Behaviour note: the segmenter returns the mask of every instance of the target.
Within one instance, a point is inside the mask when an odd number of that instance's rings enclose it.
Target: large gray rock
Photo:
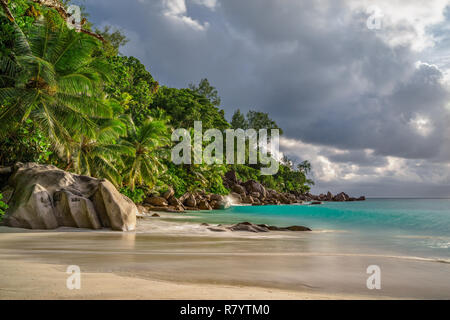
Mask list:
[[[12,227],[19,227],[31,229],[54,229],[58,227],[58,223],[55,214],[51,196],[44,187],[38,184],[33,184],[23,188],[20,192],[16,192],[16,196],[9,203],[9,208],[6,213],[5,224]]]
[[[34,229],[54,229],[60,227],[72,227],[96,229],[109,228],[119,231],[130,231],[135,229],[136,221],[136,216],[138,212],[136,205],[128,198],[118,192],[116,188],[108,181],[69,173],[50,165],[40,165],[32,163],[23,164],[19,163],[14,166],[13,172],[8,182],[14,192],[8,203],[9,207],[6,213],[4,221],[6,226]]]
[[[231,185],[239,183],[238,182],[237,176],[235,171],[230,171],[225,174],[225,180],[228,180]]]
[[[59,191],[54,194],[53,198],[55,209],[55,215],[59,226],[95,229],[101,229],[102,226],[96,212],[93,202],[86,198],[75,195],[68,191]]]
[[[240,194],[233,192],[231,194],[230,192],[231,201],[232,199],[233,203],[240,203],[242,202],[242,198]]]
[[[245,196],[246,194],[246,190],[243,186],[236,184],[234,186],[233,184],[232,191],[241,195],[241,196]]]
[[[253,192],[257,192],[264,198],[266,198],[267,195],[266,190],[264,186],[258,182],[254,180],[249,180],[243,184],[249,194],[250,194]]]
[[[347,201],[349,200],[349,196],[346,193],[342,192],[340,193],[333,198],[333,202],[334,201],[342,202]]]
[[[121,231],[131,231],[135,229],[136,223],[136,216],[138,211],[136,206],[131,199],[119,193],[115,187],[108,180],[101,180],[98,188],[95,193],[93,202],[97,212],[101,212],[100,216],[103,226],[108,225],[114,230]]]
[[[185,201],[185,203],[183,204],[187,205],[187,206],[192,208],[197,206],[197,201],[195,197],[193,196],[195,195],[190,194]]]
[[[332,193],[328,191],[326,199],[326,201],[332,201],[333,199],[333,194]]]

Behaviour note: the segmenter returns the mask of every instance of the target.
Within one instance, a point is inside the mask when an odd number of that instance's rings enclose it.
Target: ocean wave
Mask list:
[[[450,247],[450,237],[443,236],[439,236],[417,235],[400,235],[395,237],[398,237],[396,238],[409,239],[413,239],[420,240],[421,244],[425,246],[434,249],[449,249]]]

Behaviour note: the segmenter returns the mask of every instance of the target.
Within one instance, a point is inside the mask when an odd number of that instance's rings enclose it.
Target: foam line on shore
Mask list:
[[[297,252],[247,252],[197,252],[175,251],[156,250],[154,251],[149,250],[145,252],[111,251],[102,252],[97,250],[78,250],[77,253],[101,255],[119,254],[148,255],[168,255],[191,256],[225,256],[242,257],[246,256],[283,257],[351,257],[374,258],[393,259],[414,261],[421,262],[426,262],[450,264],[450,259],[427,258],[412,256],[389,255],[377,254],[369,254],[341,253]],[[32,250],[20,250],[20,254],[27,253],[54,253],[69,254],[74,252],[70,250],[56,250],[34,249]],[[17,254],[17,250],[0,249],[1,254],[8,254],[8,250]]]

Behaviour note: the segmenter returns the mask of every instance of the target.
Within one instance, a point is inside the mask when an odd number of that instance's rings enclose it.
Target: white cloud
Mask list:
[[[185,0],[163,0],[163,5],[164,7],[163,11],[163,15],[172,20],[173,22],[188,26],[195,30],[201,31],[205,30],[209,27],[209,23],[206,22],[202,24],[198,21],[193,19],[187,15],[187,9]],[[207,0],[199,1],[206,6],[211,6],[216,1]]]
[[[430,26],[439,24],[445,20],[445,8],[450,4],[450,0],[411,0],[407,1],[401,0],[358,0],[350,2],[350,6],[355,10],[359,10],[366,12],[367,8],[376,6],[380,11],[383,16],[382,21],[381,29],[377,31],[378,35],[391,45],[410,45],[413,50],[420,51],[435,45],[435,40],[427,30]]]
[[[415,118],[411,119],[410,122],[411,126],[421,135],[425,137],[429,135],[433,130],[433,127],[431,122],[430,119],[424,116],[418,114]]]
[[[333,161],[332,157],[338,155],[344,155],[349,154],[348,150],[305,143],[300,140],[282,137],[280,140],[280,145],[283,151],[289,158],[293,158],[298,161],[307,160],[311,162],[313,170],[313,179],[316,183],[316,187],[312,190],[318,193],[324,193],[330,190],[335,193],[351,188],[355,185],[359,184],[376,183],[396,183],[400,185],[410,184],[415,185],[444,185],[449,183],[450,175],[450,163],[432,163],[422,160],[410,160],[402,158],[390,156],[378,156],[374,154],[373,150],[367,149],[363,151],[369,158],[374,160],[374,163],[365,165],[352,161],[351,157],[346,161]],[[404,194],[389,194],[391,196],[406,195]],[[377,158],[384,160],[376,162]],[[360,191],[364,193],[365,189]],[[407,189],[405,188],[407,196]]]

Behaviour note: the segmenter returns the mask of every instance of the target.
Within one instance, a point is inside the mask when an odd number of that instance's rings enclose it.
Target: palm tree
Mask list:
[[[125,146],[133,150],[133,155],[124,158],[124,174],[125,182],[133,191],[137,183],[138,185],[146,184],[150,187],[153,187],[158,177],[166,168],[161,161],[166,155],[166,151],[164,147],[169,145],[170,141],[168,131],[168,127],[164,120],[150,118],[145,121],[140,127],[136,127],[130,116],[128,122],[128,136],[122,140],[121,145]]]
[[[5,105],[0,108],[0,119],[3,130],[19,125],[29,118],[48,136],[54,147],[61,153],[73,136],[81,133],[88,138],[93,138],[98,134],[96,119],[109,119],[112,115],[111,107],[102,100],[97,98],[102,89],[102,80],[107,78],[109,71],[104,63],[98,58],[93,57],[94,50],[100,45],[99,41],[87,35],[68,29],[65,25],[65,21],[59,18],[56,14],[49,13],[45,18],[41,17],[35,24],[29,34],[25,36],[18,26],[14,22],[15,34],[14,46],[11,57],[4,57],[0,59],[0,69],[4,70],[0,76],[0,101]]]
[[[118,119],[112,120],[98,121],[98,127],[94,138],[90,138],[84,135],[79,135],[74,138],[69,148],[72,152],[69,166],[73,166],[76,173],[86,175],[107,179],[117,186],[120,186],[122,181],[121,170],[124,165],[122,158],[124,156],[133,156],[134,149],[120,143],[121,141],[119,138],[126,135],[126,127],[124,123]]]
[[[298,171],[302,172],[305,176],[309,174],[311,172],[312,168],[312,166],[310,162],[306,160],[297,165],[297,167]]]

